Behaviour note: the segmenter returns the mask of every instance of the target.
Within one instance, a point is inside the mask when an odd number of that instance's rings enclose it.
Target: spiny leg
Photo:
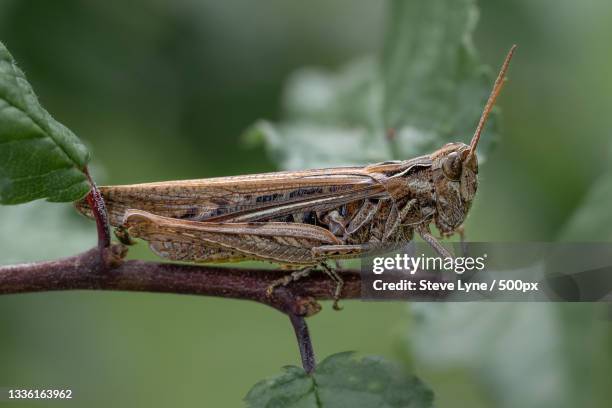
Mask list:
[[[286,286],[290,283],[309,276],[312,271],[315,267],[309,266],[295,270],[279,279],[276,280],[271,283],[266,290],[266,296],[271,297],[275,289],[280,286]]]
[[[374,243],[367,243],[363,244],[357,244],[349,245],[345,244],[339,245],[324,245],[312,248],[311,251],[314,257],[322,259],[345,259],[357,257],[365,254],[380,247],[381,246]]]
[[[372,251],[378,247],[375,243],[367,243],[366,244],[344,245],[326,245],[313,248],[312,252],[315,257],[321,257],[325,259],[334,259],[334,260],[360,256]],[[325,273],[337,284],[334,293],[334,301],[333,308],[336,310],[342,310],[338,303],[344,284],[343,280],[336,271],[329,267],[326,263],[322,262],[321,266]]]
[[[315,267],[309,266],[294,271],[271,283],[266,290],[266,294],[269,298],[272,296],[275,289],[280,286],[286,286],[290,283],[309,276]],[[323,262],[320,265],[323,270],[336,284],[334,292],[334,301],[333,306],[334,310],[340,310],[342,309],[338,304],[344,284],[343,279],[338,274],[338,273]]]
[[[436,238],[432,235],[427,226],[422,226],[422,225],[417,228],[418,233],[422,238],[425,241],[443,258],[454,258],[454,255],[449,252]]]
[[[333,297],[333,310],[342,310],[338,303],[339,301],[344,284],[344,280],[342,278],[334,269],[329,267],[324,261],[321,266],[324,271],[336,284]]]
[[[453,259],[456,257],[444,247],[431,233],[427,225],[422,225],[417,228],[417,230],[422,239],[431,245],[435,252],[444,259],[450,258]],[[452,274],[450,279],[454,281],[457,277],[456,274]]]

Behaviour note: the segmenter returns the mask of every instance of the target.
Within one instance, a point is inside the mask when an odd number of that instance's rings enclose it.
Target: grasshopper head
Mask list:
[[[453,233],[464,221],[470,208],[476,192],[477,186],[478,162],[476,154],[476,149],[486,121],[503,86],[506,72],[516,47],[514,45],[508,53],[501,68],[469,146],[462,143],[449,143],[431,155],[434,187],[436,194],[436,210],[435,223],[441,233],[447,235]]]
[[[436,212],[435,223],[439,230],[445,234],[451,233],[463,223],[466,217],[477,190],[478,159],[469,146],[462,143],[449,143],[431,155],[434,187],[436,194]]]

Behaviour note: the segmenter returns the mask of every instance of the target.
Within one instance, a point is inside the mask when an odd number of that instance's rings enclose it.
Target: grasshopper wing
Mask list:
[[[117,226],[121,224],[127,209],[137,209],[165,217],[198,221],[224,222],[269,221],[284,215],[306,210],[311,211],[330,209],[359,199],[386,195],[385,187],[364,167],[342,167],[337,168],[288,172],[281,172],[194,180],[174,181],[117,186],[102,186],[100,190],[106,202],[111,224]],[[83,199],[75,204],[78,210],[88,216],[93,216],[87,202]]]

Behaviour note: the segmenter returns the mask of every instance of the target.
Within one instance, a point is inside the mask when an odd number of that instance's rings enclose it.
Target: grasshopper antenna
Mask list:
[[[502,89],[505,82],[505,75],[517,45],[513,45],[509,51],[504,61],[500,71],[496,79],[491,93],[488,99],[470,144],[470,151],[469,155],[475,154],[476,148],[485,124],[493,107],[498,96]]]

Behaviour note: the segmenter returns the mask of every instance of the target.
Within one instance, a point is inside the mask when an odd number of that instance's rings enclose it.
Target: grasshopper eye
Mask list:
[[[462,165],[461,160],[457,152],[451,152],[445,159],[442,165],[443,173],[444,171],[445,176],[451,180],[459,180],[461,175]]]

